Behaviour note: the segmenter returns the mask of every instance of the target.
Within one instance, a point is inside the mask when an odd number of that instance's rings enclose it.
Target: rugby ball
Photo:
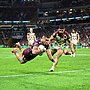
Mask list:
[[[39,48],[41,51],[45,51],[46,49],[43,45],[39,45]]]

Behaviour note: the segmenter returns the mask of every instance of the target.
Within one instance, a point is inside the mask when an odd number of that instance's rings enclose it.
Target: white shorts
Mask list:
[[[28,41],[28,45],[33,45],[34,41]]]
[[[59,44],[54,42],[55,43],[53,43],[50,45],[50,49],[59,49],[64,50],[65,46],[62,44],[63,45],[59,45]]]
[[[77,40],[72,40],[72,42],[71,40],[72,44],[77,45],[78,41],[77,43]]]

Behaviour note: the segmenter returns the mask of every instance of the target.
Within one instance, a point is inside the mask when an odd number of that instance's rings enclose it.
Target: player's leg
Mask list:
[[[69,52],[67,48],[64,50],[64,54],[67,55],[71,55],[72,53],[73,52]]]
[[[22,64],[26,63],[27,62],[23,60],[22,54],[18,53],[16,48],[15,47],[12,51],[12,53],[14,53],[19,62]]]
[[[71,56],[75,55],[74,54],[74,49],[73,51],[74,47],[74,44],[70,42],[69,46],[70,44]]]
[[[55,62],[55,61],[52,55],[52,50],[48,49],[47,48],[46,52],[49,59],[53,62]]]
[[[58,51],[56,49],[52,49],[51,52],[53,57],[53,55]]]
[[[63,50],[59,49],[58,48],[56,55],[55,61],[52,66],[50,70],[51,72],[55,70],[54,69],[58,63],[59,58],[62,56],[63,52]]]
[[[16,45],[19,49],[22,53],[24,49],[22,47],[19,42],[17,43],[16,44]]]
[[[73,47],[74,49],[74,53],[76,53],[76,45],[74,43]]]
[[[75,57],[76,51],[76,45],[75,44],[73,45],[74,51],[73,57]]]

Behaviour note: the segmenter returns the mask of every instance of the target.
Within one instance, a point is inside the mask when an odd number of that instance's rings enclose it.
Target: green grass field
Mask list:
[[[49,72],[49,70],[52,64],[51,60],[50,62],[46,54],[45,52],[42,56],[39,56],[35,58],[35,59],[31,61],[26,63],[26,64],[21,65],[15,57],[14,54],[11,53],[11,48],[0,48],[0,90],[90,90],[90,48],[84,49],[86,48],[78,49],[77,48],[77,52],[76,57],[72,57],[63,55],[60,59],[58,64],[54,72]]]

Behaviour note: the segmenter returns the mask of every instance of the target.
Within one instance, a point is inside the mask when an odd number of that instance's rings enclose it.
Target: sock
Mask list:
[[[54,62],[56,62],[52,59],[51,61]]]

